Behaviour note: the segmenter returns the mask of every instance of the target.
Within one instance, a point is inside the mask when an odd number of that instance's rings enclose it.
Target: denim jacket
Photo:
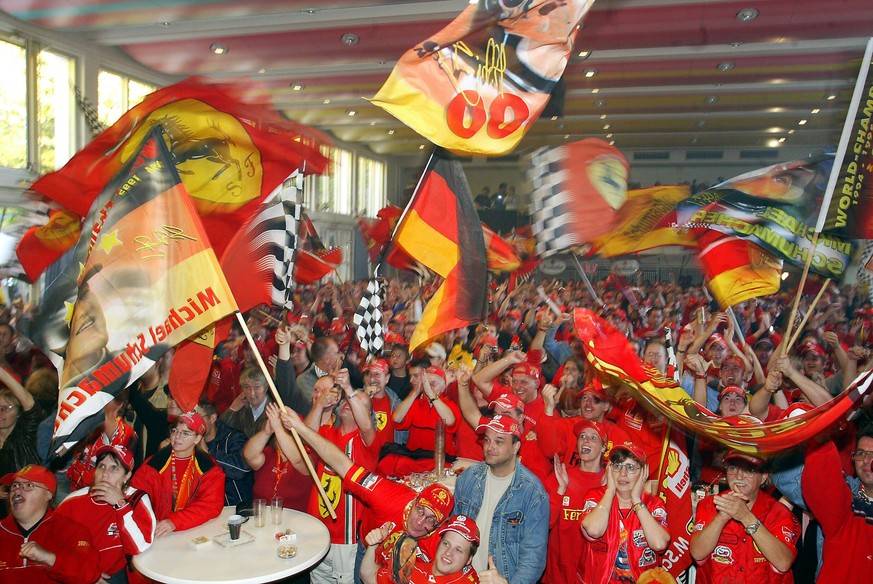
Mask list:
[[[535,584],[545,569],[549,522],[549,501],[548,496],[540,480],[520,463],[517,463],[515,476],[495,509],[490,531],[489,554],[493,555],[497,570],[512,584]],[[488,468],[485,463],[479,463],[467,469],[456,481],[454,513],[477,518],[482,502]]]

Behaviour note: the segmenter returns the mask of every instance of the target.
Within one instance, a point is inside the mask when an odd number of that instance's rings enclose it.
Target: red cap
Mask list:
[[[498,340],[496,336],[492,335],[485,335],[481,340],[481,345],[487,345],[498,346]]]
[[[521,320],[522,316],[521,312],[517,309],[513,309],[506,312],[504,316],[518,320]]]
[[[589,393],[593,394],[601,400],[604,401],[609,401],[609,397],[606,393],[601,382],[595,378],[592,382],[585,385],[579,392],[580,398],[584,393]]]
[[[764,466],[765,460],[761,458],[748,454],[743,453],[736,451],[730,451],[724,455],[724,459],[725,465],[731,460],[740,460],[752,464],[756,466]]]
[[[508,410],[517,409],[524,413],[525,406],[524,402],[517,395],[509,393],[504,393],[489,403],[489,408],[493,409],[498,405]]]
[[[582,418],[573,425],[573,430],[578,439],[581,432],[587,429],[591,429],[596,432],[604,444],[608,443],[607,433],[604,425],[595,421]]]
[[[395,333],[389,333],[385,338],[385,343],[388,345],[398,345],[407,346],[408,344],[402,335]]]
[[[0,483],[8,486],[12,484],[16,478],[20,478],[30,482],[37,483],[43,486],[54,495],[56,492],[57,482],[54,474],[45,467],[37,465],[28,465],[13,473],[8,473],[0,479]]]
[[[741,397],[745,400],[747,399],[747,395],[745,390],[741,387],[736,385],[728,385],[722,389],[718,396],[718,401],[720,401],[728,394],[735,394]]]
[[[451,492],[442,484],[437,483],[427,486],[421,491],[416,500],[416,504],[429,508],[435,513],[438,525],[442,523],[448,516],[451,512],[454,506],[454,498]]]
[[[827,354],[823,347],[817,343],[812,342],[808,342],[801,345],[798,349],[798,353],[802,356],[811,351],[813,352],[822,358],[826,358]]]
[[[511,373],[513,375],[525,375],[534,379],[539,382],[541,375],[541,369],[536,365],[529,362],[522,362],[514,366]]]
[[[335,317],[332,321],[330,326],[326,333],[328,335],[336,335],[344,333],[346,329],[346,324],[344,320],[339,317]]]
[[[425,369],[425,373],[436,375],[440,377],[445,381],[446,377],[445,371],[442,368],[434,366],[430,366]]]
[[[180,416],[176,419],[176,423],[182,422],[192,431],[202,436],[206,433],[206,424],[203,418],[198,413],[191,411]]]
[[[611,450],[610,454],[620,451],[625,451],[642,463],[646,463],[646,455],[644,450],[630,441],[626,441],[621,444],[614,445]]]
[[[733,363],[740,367],[740,369],[745,370],[745,363],[742,358],[737,355],[733,354],[726,357],[722,363],[723,368],[726,364]]]
[[[386,372],[390,372],[390,368],[388,363],[385,359],[381,358],[373,358],[369,360],[364,368],[363,372],[374,370]]]
[[[705,345],[705,349],[707,350],[717,343],[727,347],[727,343],[724,338],[721,334],[716,333],[711,335],[707,341]]]
[[[100,458],[103,454],[108,453],[113,454],[127,471],[132,471],[134,464],[134,456],[128,449],[121,445],[114,445],[106,444],[99,447],[94,454],[95,460]]]
[[[437,532],[440,536],[449,531],[453,531],[458,533],[467,540],[476,544],[480,543],[480,535],[478,527],[476,523],[472,518],[462,515],[458,515],[449,518],[448,523]]]
[[[483,424],[479,424],[477,428],[477,433],[484,433],[487,428],[501,434],[510,434],[521,438],[521,430],[518,421],[505,415],[495,415]]]

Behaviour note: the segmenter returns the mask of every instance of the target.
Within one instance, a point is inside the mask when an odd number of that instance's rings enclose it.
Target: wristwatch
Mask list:
[[[762,525],[762,523],[759,518],[753,523],[745,527],[746,533],[753,536]]]

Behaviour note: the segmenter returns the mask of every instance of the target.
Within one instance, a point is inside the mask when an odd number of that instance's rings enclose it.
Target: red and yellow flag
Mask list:
[[[327,170],[329,162],[318,147],[331,141],[319,132],[286,120],[269,107],[244,103],[237,88],[224,85],[212,85],[196,79],[189,79],[153,92],[76,154],[64,167],[37,180],[31,190],[58,203],[80,218],[87,215],[93,202],[112,178],[131,161],[147,133],[156,125],[161,126],[176,162],[176,167],[219,257],[235,232],[274,189],[294,171],[305,166],[306,174],[318,174]],[[34,279],[69,247],[38,255],[20,250],[21,246],[44,247],[43,233],[36,231],[19,245],[19,257],[29,278]],[[56,226],[49,230],[50,237],[57,237]]]
[[[531,0],[523,2],[473,2],[448,26],[406,52],[400,59],[386,82],[372,101],[432,142],[452,151],[500,156],[513,150],[548,102],[551,92],[562,76],[570,55],[580,22],[595,0],[569,0],[562,2],[547,0]]]
[[[419,262],[443,277],[444,281],[428,303],[410,341],[410,350],[441,333],[467,325],[482,318],[486,295],[486,274],[487,264],[482,227],[475,209],[469,187],[459,162],[435,157],[425,171],[425,175],[394,237],[394,243]]]
[[[732,306],[752,298],[774,294],[779,291],[781,283],[782,261],[750,241],[712,231],[705,231],[699,236],[697,257],[707,279],[710,291],[722,307]]]
[[[517,269],[521,266],[521,261],[510,244],[483,223],[482,226],[485,244],[488,270],[496,273],[511,272]]]
[[[635,350],[623,333],[588,309],[575,309],[574,316],[577,334],[586,346],[586,354],[589,361],[598,372],[628,386],[635,394],[637,399],[651,409],[665,416],[674,424],[688,433],[698,434],[738,451],[751,454],[771,454],[783,451],[815,437],[841,419],[869,393],[873,384],[873,371],[867,371],[858,376],[848,389],[831,401],[798,416],[773,422],[759,423],[754,418],[726,419],[716,415],[697,403],[673,379],[662,376],[656,369],[640,360]]]

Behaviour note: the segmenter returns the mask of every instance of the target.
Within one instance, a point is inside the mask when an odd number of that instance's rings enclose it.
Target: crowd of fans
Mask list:
[[[15,332],[15,322],[28,316],[24,306],[6,308],[0,333],[0,491],[0,581],[83,583],[141,581],[128,560],[158,537],[195,527],[219,515],[223,506],[282,496],[285,505],[322,519],[330,532],[331,551],[305,578],[318,583],[393,582],[550,584],[667,581],[657,568],[670,543],[670,517],[656,490],[667,423],[635,402],[632,392],[595,373],[587,361],[585,344],[574,334],[573,309],[590,308],[623,332],[645,362],[678,382],[698,404],[733,423],[777,420],[828,402],[873,365],[873,310],[865,288],[829,288],[814,306],[815,284],[801,298],[797,320],[808,313],[796,346],[785,351],[793,291],[748,301],[725,312],[713,304],[705,288],[672,282],[634,283],[611,277],[589,289],[577,281],[490,285],[488,311],[480,324],[444,333],[410,355],[409,338],[435,285],[390,279],[382,305],[387,331],[383,353],[369,357],[358,347],[352,319],[366,282],[331,283],[294,290],[295,311],[285,314],[265,305],[246,315],[257,349],[251,348],[238,328],[218,347],[202,398],[194,412],[180,412],[167,385],[172,352],[104,407],[102,423],[74,449],[49,461],[47,454],[57,395],[57,376],[46,359]],[[869,403],[815,439],[769,459],[729,450],[696,435],[683,436],[681,448],[688,454],[695,516],[689,526],[690,552],[699,582],[873,582],[873,442]],[[316,478],[334,494],[326,501],[318,496],[303,457],[314,458]],[[285,408],[279,407],[253,352],[263,356]],[[451,480],[432,476],[443,452]],[[426,486],[411,479],[424,473],[442,480]],[[299,451],[291,431],[301,436],[308,452]]]

